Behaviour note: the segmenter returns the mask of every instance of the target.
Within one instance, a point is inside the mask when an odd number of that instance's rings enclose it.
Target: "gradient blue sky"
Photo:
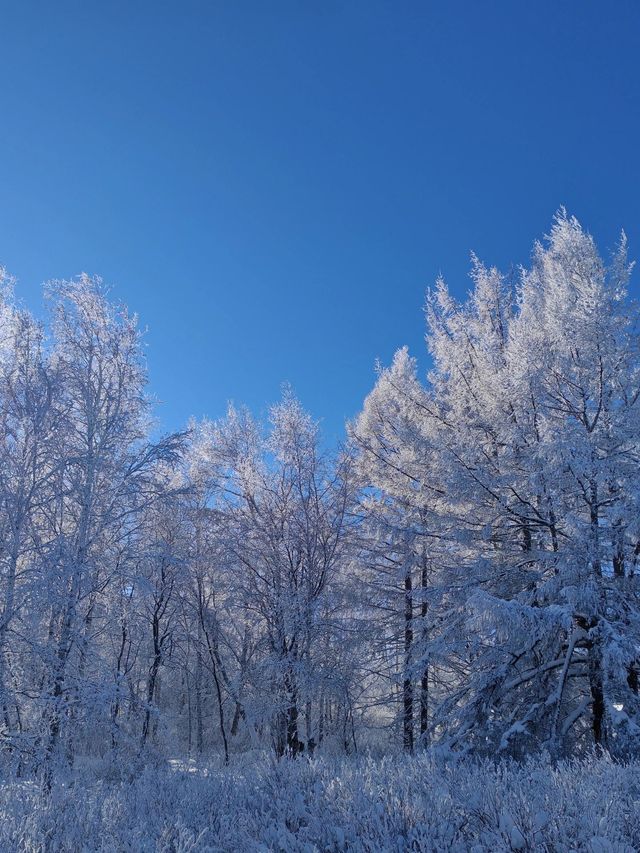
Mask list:
[[[608,250],[624,226],[634,255],[640,256],[640,2],[517,2],[375,2],[283,2],[19,2],[0,2],[2,72],[0,86],[0,261],[20,278],[19,295],[40,312],[40,283],[49,277],[70,277],[81,271],[101,274],[149,328],[147,343],[152,392],[162,401],[158,412],[165,428],[179,428],[190,415],[220,416],[230,398],[261,411],[279,395],[280,382],[289,380],[311,413],[323,419],[328,439],[341,435],[345,418],[355,414],[373,382],[376,356],[388,363],[395,348],[407,342],[425,370],[422,311],[425,289],[441,270],[458,295],[468,288],[469,250],[500,266],[527,262],[533,239],[546,232],[557,206],[565,204]]]

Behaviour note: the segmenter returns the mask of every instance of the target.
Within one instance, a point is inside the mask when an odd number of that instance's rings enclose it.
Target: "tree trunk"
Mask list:
[[[298,755],[301,751],[302,745],[299,739],[298,732],[298,720],[299,716],[298,703],[298,692],[294,673],[289,668],[285,675],[285,690],[287,698],[287,707],[285,715],[286,723],[286,750],[292,756]]]
[[[218,712],[220,728],[223,744],[225,765],[229,763],[229,755],[228,740],[226,731],[223,699],[222,690],[219,672],[220,664],[216,643],[210,635],[206,622],[204,607],[201,602],[200,613],[200,623],[206,642],[211,664],[218,706]]]
[[[202,702],[202,660],[199,646],[197,650],[196,675],[195,693],[196,733],[196,750],[199,756],[203,751],[203,725]]]
[[[422,674],[421,682],[420,701],[420,744],[424,748],[428,746],[429,701],[429,668],[428,663],[425,663]],[[423,655],[427,654],[429,634],[427,621],[428,613],[428,605],[427,594],[429,581],[428,562],[425,552],[422,556],[421,587],[422,600],[421,603],[421,616],[422,624],[421,628]]]
[[[404,628],[404,663],[403,698],[403,749],[409,753],[413,753],[414,748],[413,691],[411,672],[413,637],[413,606],[411,569],[408,568],[405,575],[404,584],[405,595]]]

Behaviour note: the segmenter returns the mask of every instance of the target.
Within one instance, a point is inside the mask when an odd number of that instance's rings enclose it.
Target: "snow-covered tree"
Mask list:
[[[351,752],[364,734],[390,733],[407,753],[421,749],[518,756],[546,750],[558,757],[599,748],[618,758],[637,756],[640,746],[640,452],[640,315],[627,290],[630,272],[624,237],[607,265],[578,221],[560,211],[545,242],[535,245],[530,268],[508,277],[472,258],[472,292],[459,303],[441,279],[427,297],[427,341],[432,367],[423,383],[406,348],[379,375],[349,433],[347,447],[327,452],[316,423],[287,389],[263,425],[244,409],[230,407],[225,419],[191,424],[187,432],[152,441],[154,427],[141,341],[135,317],[111,302],[102,281],[85,276],[49,285],[51,320],[40,324],[14,300],[10,277],[0,272],[0,769],[39,775],[50,786],[56,767],[73,766],[81,756],[105,759],[114,773],[124,753],[141,760],[220,752],[226,763],[246,747],[273,748],[279,757],[321,749]]]
[[[352,485],[348,465],[334,467],[320,451],[317,426],[289,391],[281,402],[271,409],[269,430],[266,435],[247,413],[231,409],[225,422],[205,426],[208,436],[204,446],[217,482],[216,509],[225,527],[225,545],[233,560],[230,595],[249,618],[243,621],[262,650],[254,656],[252,669],[256,706],[253,713],[271,726],[277,753],[299,753],[309,741],[316,743],[324,711],[319,706],[325,676],[331,672],[326,662],[317,659],[334,626],[334,599],[339,572],[344,563],[349,541],[347,511]]]
[[[623,240],[610,265],[605,267],[589,234],[561,211],[546,245],[536,245],[532,265],[517,284],[474,260],[472,293],[465,305],[456,304],[442,281],[428,297],[429,345],[434,365],[425,388],[399,381],[405,354],[384,372],[357,425],[356,435],[375,498],[409,502],[402,529],[410,529],[416,506],[430,507],[431,533],[442,538],[429,551],[446,620],[427,642],[427,657],[442,655],[442,672],[448,674],[430,722],[431,733],[449,746],[482,752],[531,750],[545,746],[559,753],[596,743],[620,755],[637,751],[639,616],[635,568],[638,552],[638,341],[637,308],[625,295],[629,269]],[[383,432],[382,399],[386,413],[394,408],[408,412],[390,430]]]

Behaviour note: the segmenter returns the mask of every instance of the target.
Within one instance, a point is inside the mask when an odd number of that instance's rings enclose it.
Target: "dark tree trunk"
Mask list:
[[[128,639],[126,623],[123,620],[121,628],[121,638],[120,647],[117,659],[116,678],[116,695],[111,716],[111,725],[112,747],[115,749],[117,745],[117,739],[118,719],[120,711],[121,678],[122,678],[125,649],[127,645]]]
[[[405,598],[404,627],[404,648],[405,670],[403,685],[403,746],[406,752],[413,753],[414,747],[413,691],[411,672],[413,637],[413,605],[411,568],[406,571],[404,582]]]
[[[428,663],[425,663],[422,674],[420,692],[420,742],[422,747],[428,747],[429,701],[429,670]],[[427,655],[428,640],[429,636],[427,620],[428,616],[428,605],[427,594],[429,581],[428,562],[426,554],[423,554],[422,561],[421,584],[421,592],[422,596],[421,607],[421,618],[422,622],[421,631],[422,637],[423,655]]]
[[[205,617],[201,611],[201,622],[207,645],[212,668],[212,672],[216,693],[220,730],[223,742],[224,756],[225,764],[229,763],[229,752],[228,741],[225,722],[224,703],[219,671],[220,667],[220,663],[216,646],[210,635],[206,625],[204,623]]]
[[[203,725],[202,702],[202,682],[203,666],[200,643],[201,637],[199,635],[199,641],[196,652],[195,694],[195,719],[196,733],[196,750],[199,756],[203,751]],[[201,626],[199,627],[201,633]]]
[[[592,700],[592,726],[595,745],[606,746],[607,738],[605,712],[603,673],[602,655],[598,633],[598,604],[595,615],[591,619],[589,625],[591,636],[588,652],[588,673],[590,689]],[[595,576],[595,582],[600,589],[602,577],[602,568],[600,556],[600,537],[598,483],[593,479],[590,484],[590,512],[592,560],[592,569]]]
[[[286,722],[286,749],[289,754],[293,756],[297,755],[302,751],[303,745],[299,739],[298,730],[298,720],[299,716],[298,703],[298,692],[294,673],[289,670],[285,676],[285,687],[288,703],[285,716]]]
[[[146,701],[146,706],[141,737],[141,749],[145,745],[150,731],[151,715],[151,708],[155,694],[157,678],[161,662],[161,655],[157,651],[154,655],[153,661],[149,671],[147,682]]]
[[[602,663],[597,640],[591,644],[588,653],[588,668],[590,689],[592,698],[592,726],[595,745],[606,746],[605,710],[604,695],[602,679]]]

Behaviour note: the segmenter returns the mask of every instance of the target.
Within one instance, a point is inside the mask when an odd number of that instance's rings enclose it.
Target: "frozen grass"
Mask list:
[[[11,851],[110,851],[193,853],[197,851],[383,851],[590,851],[594,853],[632,853],[640,848],[640,764],[621,766],[602,758],[551,767],[545,760],[519,765],[460,764],[442,767],[426,757],[361,758],[293,761],[244,760],[229,769],[206,769],[175,763],[170,768],[145,768],[128,780],[126,770],[86,770],[72,781],[56,784],[49,798],[44,799],[35,785],[24,782],[6,782],[0,790],[0,851]]]

